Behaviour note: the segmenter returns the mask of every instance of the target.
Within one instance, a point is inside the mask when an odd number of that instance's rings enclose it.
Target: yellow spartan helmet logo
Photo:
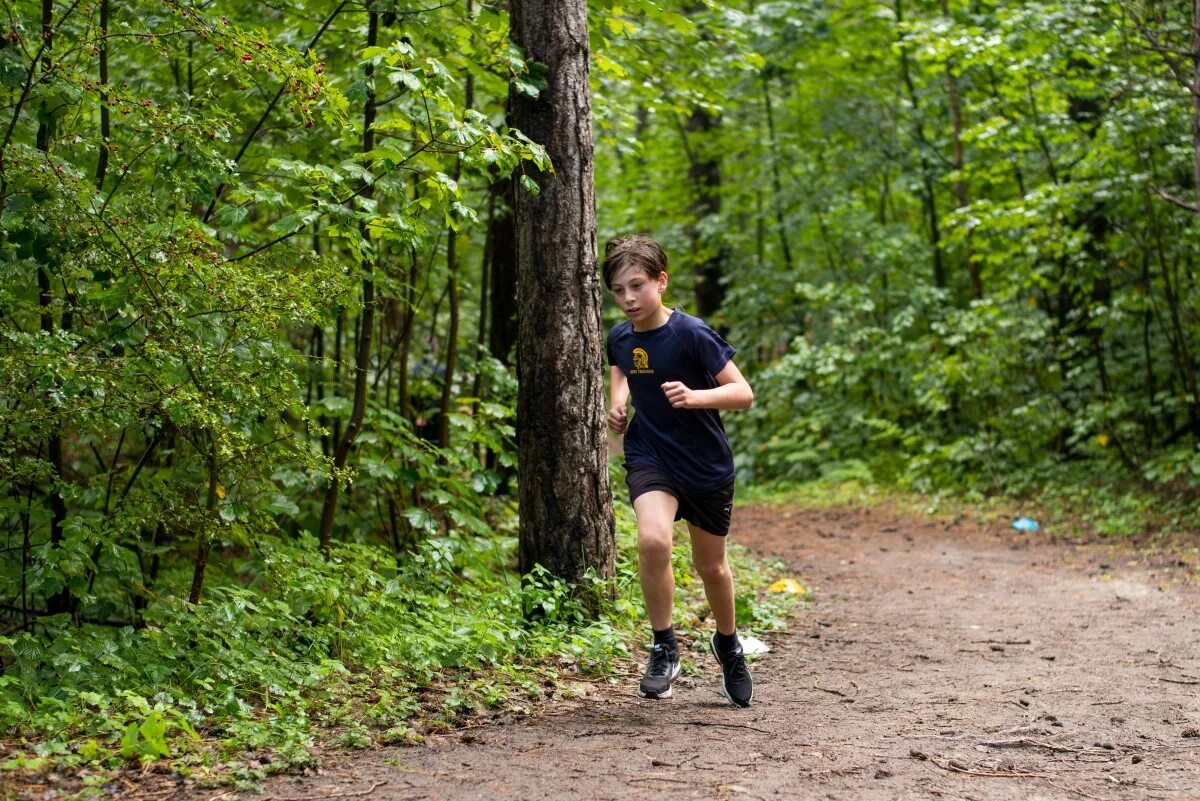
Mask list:
[[[648,354],[643,348],[636,348],[632,351],[633,361],[633,365],[635,369],[649,369],[649,359]]]

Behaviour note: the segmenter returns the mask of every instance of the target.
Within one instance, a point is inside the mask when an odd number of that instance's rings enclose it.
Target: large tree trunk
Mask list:
[[[564,580],[581,583],[589,568],[604,578],[614,573],[615,543],[603,403],[601,301],[596,255],[592,133],[588,76],[588,34],[586,0],[515,0],[511,6],[511,35],[529,61],[545,64],[548,87],[536,98],[512,93],[513,125],[546,148],[556,172],[528,171],[541,189],[537,195],[518,188],[516,205],[518,268],[518,347],[519,565],[526,574],[539,564]]]

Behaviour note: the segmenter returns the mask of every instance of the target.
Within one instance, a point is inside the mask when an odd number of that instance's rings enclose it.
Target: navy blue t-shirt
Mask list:
[[[708,491],[726,485],[735,478],[732,453],[718,411],[710,409],[676,409],[671,406],[661,387],[664,382],[679,381],[690,389],[711,389],[719,385],[715,377],[737,352],[702,320],[675,309],[663,326],[644,332],[635,331],[629,320],[614,325],[608,336],[607,352],[610,365],[619,367],[628,379],[634,410],[624,440],[626,464],[648,464],[665,471],[685,488],[698,491]]]

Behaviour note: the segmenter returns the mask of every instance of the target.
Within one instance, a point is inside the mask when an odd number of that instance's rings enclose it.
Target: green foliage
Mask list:
[[[56,764],[115,765],[168,759],[186,771],[242,749],[268,751],[279,769],[304,765],[318,732],[334,726],[345,745],[362,745],[367,727],[398,727],[419,712],[418,690],[446,682],[493,705],[502,700],[469,672],[550,661],[581,616],[558,585],[528,585],[510,575],[512,514],[501,491],[512,475],[515,386],[509,367],[445,327],[446,296],[484,317],[465,292],[484,281],[472,270],[493,180],[530,166],[548,168],[543,149],[503,124],[509,81],[539,82],[507,39],[506,19],[494,9],[371,7],[371,14],[304,0],[283,10],[238,3],[41,4],[22,0],[7,7],[0,56],[0,96],[5,112],[0,155],[0,726],[26,750]],[[581,659],[610,664],[624,639],[614,634],[572,642]],[[343,487],[330,548],[317,541],[327,488]],[[526,606],[555,604],[555,617],[527,633],[519,618]],[[449,231],[458,234],[459,264],[447,264]],[[42,37],[44,8],[53,14],[53,37]],[[449,343],[457,349],[457,374],[449,374]],[[369,307],[380,330],[363,331]],[[448,423],[446,442],[429,420]],[[333,456],[353,445],[344,467]],[[515,673],[499,687],[523,686]]]
[[[11,663],[0,680],[0,720],[36,754],[58,765],[115,766],[169,760],[177,768],[238,777],[219,760],[249,751],[263,756],[271,770],[291,770],[308,764],[307,748],[319,740],[357,749],[373,742],[413,742],[438,719],[427,717],[431,694],[444,724],[499,709],[524,709],[545,680],[566,679],[577,673],[605,676],[626,672],[629,641],[645,627],[636,573],[635,528],[630,510],[620,507],[620,568],[598,619],[586,619],[578,592],[538,570],[525,578],[514,574],[516,522],[511,510],[495,509],[498,531],[486,537],[464,530],[425,539],[402,564],[377,547],[350,543],[335,546],[331,559],[322,558],[310,539],[261,541],[240,563],[241,583],[213,588],[204,604],[177,609],[166,603],[148,609],[145,629],[73,628],[0,638],[0,648]],[[735,548],[740,624],[758,631],[782,628],[791,598],[762,591],[783,566],[758,563]],[[704,605],[700,587],[688,572],[686,547],[680,547],[677,569],[681,631],[700,628]],[[25,755],[7,767],[36,769]]]
[[[1190,47],[1191,7],[1075,0],[1022,3],[851,3],[834,6],[788,0],[770,3],[710,3],[679,10],[686,24],[657,14],[677,8],[655,3],[613,6],[603,36],[597,106],[599,201],[606,235],[646,229],[671,253],[673,302],[689,308],[695,288],[718,277],[725,297],[710,319],[740,348],[739,365],[757,391],[754,411],[728,418],[742,478],[752,482],[828,479],[889,482],[923,491],[1031,492],[1043,483],[1140,487],[1163,496],[1195,496],[1200,486],[1199,320],[1193,265],[1197,242],[1195,169],[1200,148],[1192,127],[1191,69],[1175,55]]]

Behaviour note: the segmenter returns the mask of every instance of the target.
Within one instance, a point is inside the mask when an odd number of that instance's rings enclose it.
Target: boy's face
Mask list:
[[[635,265],[626,265],[617,271],[611,280],[611,289],[614,299],[626,315],[636,325],[653,320],[662,308],[662,296],[668,284],[668,277],[665,271],[653,279],[642,267]]]

